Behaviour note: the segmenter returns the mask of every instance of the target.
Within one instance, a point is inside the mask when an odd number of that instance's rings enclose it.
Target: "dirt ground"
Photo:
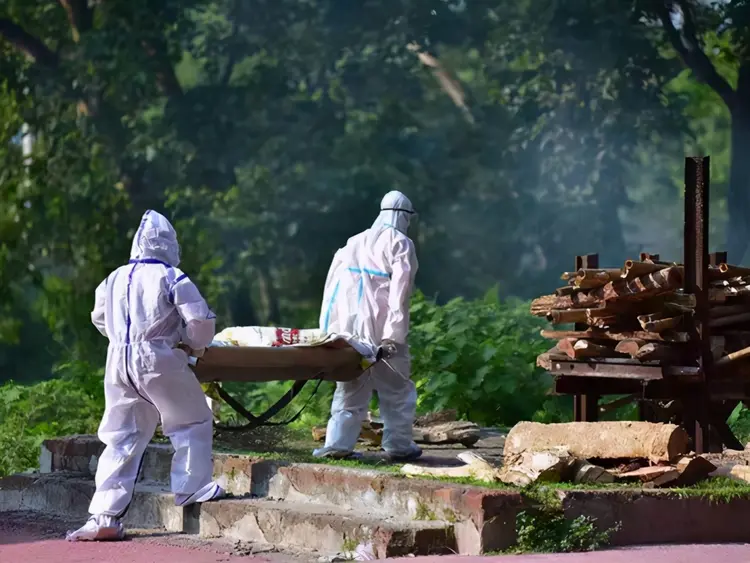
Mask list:
[[[262,427],[249,431],[218,431],[215,440],[215,449],[228,452],[270,454],[274,454],[287,460],[305,462],[313,460],[311,451],[322,446],[320,442],[314,441],[310,430],[294,430],[284,427]],[[453,445],[440,445],[420,444],[424,451],[424,455],[417,463],[423,465],[436,465],[443,466],[459,465],[463,463],[455,456],[462,452],[471,451],[482,456],[492,463],[501,464],[505,433],[495,429],[486,428],[481,430],[479,441],[470,449],[459,444]],[[362,462],[377,465],[387,464],[384,454],[378,447],[372,447],[360,442],[356,450],[362,454]]]

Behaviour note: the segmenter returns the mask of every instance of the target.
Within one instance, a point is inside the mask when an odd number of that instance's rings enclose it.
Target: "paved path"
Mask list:
[[[111,543],[66,542],[62,537],[66,524],[55,520],[43,521],[38,516],[13,513],[11,518],[0,518],[0,562],[5,563],[273,563],[305,563],[305,559],[274,553],[250,555],[248,550],[229,545],[204,542],[177,535],[136,534],[131,541]],[[398,563],[632,563],[636,561],[664,563],[701,563],[710,562],[733,563],[750,563],[750,544],[726,544],[722,545],[687,545],[642,547],[577,554],[564,554],[474,557],[447,556],[441,557],[422,557],[403,559]]]
[[[414,563],[633,563],[637,561],[659,563],[750,563],[750,544],[723,544],[721,545],[684,545],[641,547],[576,554],[551,554],[483,557],[460,557],[456,556],[436,557],[418,557],[407,560]]]

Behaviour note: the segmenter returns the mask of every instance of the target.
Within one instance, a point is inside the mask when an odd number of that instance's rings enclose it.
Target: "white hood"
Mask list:
[[[175,230],[167,218],[155,211],[149,210],[144,213],[139,227],[135,234],[131,248],[130,260],[155,259],[166,263],[173,267],[178,267],[180,260],[180,249],[177,239]]]
[[[406,235],[410,223],[411,215],[414,214],[414,209],[410,200],[402,193],[398,191],[391,191],[385,195],[381,202],[380,209],[380,213],[371,227],[374,230],[380,230],[384,227],[391,227],[396,229]]]

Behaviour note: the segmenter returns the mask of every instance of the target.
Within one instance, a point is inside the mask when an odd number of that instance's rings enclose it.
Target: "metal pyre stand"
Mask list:
[[[744,448],[733,434],[727,422],[729,415],[740,402],[750,399],[750,371],[740,361],[718,370],[712,354],[709,315],[709,268],[726,262],[726,252],[708,254],[709,210],[709,157],[690,157],[685,160],[684,267],[684,293],[695,296],[694,314],[686,319],[687,345],[695,360],[682,365],[650,365],[622,359],[574,360],[558,355],[551,357],[549,371],[554,377],[554,392],[574,395],[574,415],[576,421],[596,421],[601,412],[633,400],[639,402],[639,415],[642,420],[675,422],[684,426],[692,438],[696,452],[721,451],[723,445],[734,450]],[[576,270],[599,267],[597,254],[576,257]],[[626,395],[627,397],[600,406],[600,398],[606,395]],[[650,259],[658,262],[658,256],[641,254],[641,262]],[[586,325],[576,325],[576,331],[586,330]]]

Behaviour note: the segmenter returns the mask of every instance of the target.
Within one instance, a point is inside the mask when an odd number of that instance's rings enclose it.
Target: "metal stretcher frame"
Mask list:
[[[235,427],[219,426],[225,430],[244,430],[260,426],[289,424],[298,418],[305,409],[307,403],[289,420],[279,423],[273,423],[269,420],[284,408],[297,396],[308,381],[314,380],[318,382],[310,398],[314,395],[323,381],[344,382],[354,380],[363,374],[366,369],[361,355],[343,339],[314,346],[250,347],[232,346],[207,348],[203,355],[192,368],[200,383],[219,382],[250,382],[295,381],[289,391],[261,415],[253,415],[236,399],[220,387],[216,388],[220,397],[239,414],[249,421],[246,425]]]

